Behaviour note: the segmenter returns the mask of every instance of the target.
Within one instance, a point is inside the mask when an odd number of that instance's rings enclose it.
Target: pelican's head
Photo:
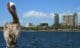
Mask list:
[[[10,7],[15,5],[15,3],[14,2],[10,2],[9,1]]]
[[[15,7],[15,3],[13,2],[8,2],[7,6],[8,10],[12,13],[14,13],[16,9]]]

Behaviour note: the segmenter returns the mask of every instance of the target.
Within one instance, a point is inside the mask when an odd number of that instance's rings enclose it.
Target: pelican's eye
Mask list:
[[[11,7],[11,8],[15,10],[16,9],[14,5]]]

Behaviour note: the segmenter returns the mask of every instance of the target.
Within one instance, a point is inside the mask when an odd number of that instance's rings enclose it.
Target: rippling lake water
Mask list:
[[[22,32],[19,38],[18,39],[17,44],[18,48],[80,48],[80,32]],[[3,34],[4,33],[0,32],[0,48],[5,48],[6,46],[3,36]]]

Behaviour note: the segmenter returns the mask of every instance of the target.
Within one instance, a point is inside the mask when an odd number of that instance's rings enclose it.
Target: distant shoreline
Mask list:
[[[1,33],[3,30],[0,30]]]
[[[80,30],[21,30],[21,32],[80,32]],[[3,30],[0,30],[0,32],[3,32]]]
[[[21,32],[80,32],[80,30],[21,30]]]

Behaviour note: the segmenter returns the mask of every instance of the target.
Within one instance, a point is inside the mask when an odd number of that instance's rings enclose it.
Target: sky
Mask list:
[[[34,23],[32,24],[37,25],[44,22],[50,24],[48,25],[52,25],[54,22],[54,13],[58,13],[59,15],[59,21],[62,22],[61,18],[62,20],[62,16],[60,16],[64,13],[74,13],[74,12],[78,13],[78,21],[80,17],[79,18],[80,10],[80,0],[0,0],[0,26],[3,26],[5,23],[13,21],[12,20],[12,19],[11,15],[8,10],[7,7],[7,3],[10,2],[14,2],[16,6],[17,12],[21,25],[23,25],[23,26],[29,23]]]

